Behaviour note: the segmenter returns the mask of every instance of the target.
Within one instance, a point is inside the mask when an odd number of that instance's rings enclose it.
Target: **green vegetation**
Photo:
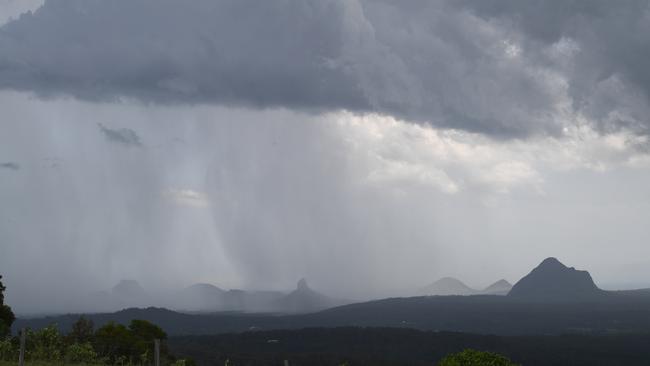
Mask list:
[[[0,274],[0,340],[8,335],[9,335],[11,327],[15,319],[14,313],[9,306],[4,304],[4,292],[6,289],[2,282],[2,277]]]
[[[161,328],[147,321],[141,320],[132,320],[128,327],[112,322],[108,323],[94,331],[93,322],[82,317],[74,325],[71,332],[66,335],[60,334],[56,325],[51,325],[37,331],[27,329],[26,338],[25,356],[28,365],[149,365],[153,364],[155,339],[165,340],[168,336]],[[19,335],[12,338],[7,337],[0,342],[0,360],[14,363],[18,359],[19,347]],[[177,360],[170,354],[166,345],[162,342],[160,352],[162,365],[184,365],[191,364],[184,360]]]
[[[54,323],[37,331],[26,329],[25,358],[27,366],[90,365],[152,365],[154,357],[154,342],[157,338],[162,341],[167,340],[167,335],[159,326],[144,320],[132,320],[128,327],[112,322],[106,324],[95,331],[93,321],[82,316],[73,324],[72,329],[67,335],[62,335]],[[18,335],[11,337],[10,328],[15,319],[14,315],[10,308],[4,304],[4,292],[5,288],[0,280],[0,366],[16,365],[19,355],[20,339]],[[161,342],[160,355],[161,365],[192,366],[191,360],[177,360],[170,353],[165,343]]]
[[[504,356],[490,352],[484,352],[471,349],[466,349],[466,350],[446,356],[437,364],[440,366],[517,366],[517,365]]]

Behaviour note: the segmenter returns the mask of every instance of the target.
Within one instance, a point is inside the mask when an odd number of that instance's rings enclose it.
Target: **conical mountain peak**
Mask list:
[[[303,278],[298,281],[296,289],[298,291],[306,291],[310,290],[310,289],[306,280],[306,279]]]
[[[568,268],[557,259],[557,258],[553,257],[549,257],[545,259],[538,265],[537,269],[538,268]]]
[[[421,289],[419,292],[424,295],[436,295],[440,296],[455,295],[470,295],[476,293],[476,290],[469,287],[464,283],[458,279],[451,277],[444,277]]]
[[[502,279],[491,285],[494,286],[512,286],[507,280],[503,279]]]
[[[603,292],[597,288],[589,272],[576,269],[572,267],[567,267],[555,258],[547,258],[528,274],[515,284],[509,294],[509,296],[524,298],[533,298],[542,300],[559,301],[569,301],[578,299],[582,300],[600,295]]]
[[[495,295],[507,295],[513,286],[506,280],[502,279],[490,285],[481,291],[482,294]]]

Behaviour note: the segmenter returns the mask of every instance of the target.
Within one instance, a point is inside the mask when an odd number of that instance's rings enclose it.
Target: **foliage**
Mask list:
[[[144,320],[132,320],[128,328],[123,325],[110,322],[97,330],[94,336],[94,343],[98,353],[108,361],[113,364],[120,364],[130,362],[139,362],[143,364],[151,363],[153,360],[154,348],[153,344],[155,339],[159,339],[163,340],[167,338],[166,334],[161,328],[156,325]],[[170,356],[167,347],[163,344],[161,347],[161,358],[166,358]]]
[[[91,343],[74,343],[67,347],[65,358],[66,363],[70,363],[72,364],[76,363],[91,364],[97,362],[97,355]]]
[[[0,338],[4,338],[6,336],[10,334],[11,326],[15,320],[15,316],[13,312],[9,306],[4,303],[4,292],[6,289],[2,282],[2,277],[0,274]]]
[[[196,366],[196,364],[193,359],[189,358],[185,359],[179,359],[170,364],[172,365],[170,366]]]
[[[63,356],[63,338],[59,333],[58,329],[55,325],[51,325],[36,331],[28,330],[27,337],[27,347],[26,345],[27,357],[30,359],[37,360],[60,361]]]
[[[0,339],[0,360],[2,360],[9,359],[13,354],[14,349],[10,338],[6,338],[4,339]]]
[[[144,320],[132,320],[129,326],[129,329],[135,338],[135,346],[140,355],[140,359],[143,364],[153,361],[154,349],[152,345],[155,339],[160,339],[162,340],[167,338],[167,334],[162,329],[156,325]],[[164,345],[161,348],[161,354],[166,355],[168,352]]]
[[[155,339],[167,339],[167,334],[160,327],[152,323],[145,320],[140,320],[136,319],[132,320],[129,326],[129,330],[137,337],[144,340],[152,341]]]
[[[74,343],[87,343],[92,341],[94,334],[94,324],[92,320],[88,319],[83,316],[81,316],[72,326],[71,332],[68,335],[69,342]]]
[[[57,326],[53,324],[36,331],[27,328],[25,353],[28,364],[57,365],[67,364],[74,365],[152,365],[155,339],[165,340],[168,336],[161,328],[149,322],[141,320],[133,320],[128,327],[112,322],[106,324],[93,332],[93,322],[82,317],[75,324],[70,333],[64,336],[59,333]],[[16,362],[19,351],[19,336],[11,338],[0,339],[0,361]],[[169,353],[165,343],[161,343],[161,361],[165,364],[173,364],[176,360]],[[176,366],[193,366],[193,363],[181,363]]]
[[[132,333],[124,325],[111,322],[109,322],[95,332],[95,344],[98,354],[105,358],[112,364],[121,363],[122,358],[132,358],[140,356],[134,346],[136,340]]]
[[[517,365],[504,356],[495,353],[479,351],[471,349],[467,349],[461,352],[449,355],[441,360],[438,364],[440,366],[517,366]]]

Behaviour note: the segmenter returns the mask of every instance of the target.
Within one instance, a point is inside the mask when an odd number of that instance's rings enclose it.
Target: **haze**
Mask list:
[[[503,278],[514,283],[545,257],[554,256],[579,268],[587,268],[602,288],[648,287],[650,272],[647,214],[650,204],[650,112],[650,70],[637,62],[650,56],[650,7],[647,1],[602,1],[538,2],[501,0],[474,2],[454,1],[309,0],[252,2],[235,0],[61,0],[33,1],[0,0],[0,271],[8,288],[6,299],[18,314],[73,311],[78,296],[109,289],[122,279],[135,279],[149,291],[164,291],[203,282],[226,288],[290,290],[303,276],[320,292],[346,299],[365,299],[405,294],[444,276],[456,276],[471,286],[482,287]]]

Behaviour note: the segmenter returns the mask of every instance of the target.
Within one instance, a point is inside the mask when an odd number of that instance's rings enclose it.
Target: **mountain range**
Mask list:
[[[237,289],[225,290],[211,284],[203,283],[198,283],[179,290],[161,294],[149,294],[136,280],[122,280],[109,291],[104,291],[92,294],[84,301],[85,307],[97,311],[113,311],[133,307],[163,306],[170,309],[187,312],[211,312],[278,313],[299,313],[312,312],[349,303],[348,301],[332,298],[311,289],[305,279],[301,279],[294,290],[290,292],[272,291],[248,291]]]
[[[470,287],[458,279],[451,277],[444,277],[419,290],[417,294],[431,296],[457,296],[480,295],[507,295],[512,286],[507,280],[502,279],[492,284],[481,290],[478,290]]]
[[[226,312],[203,312],[195,314],[158,308],[133,308],[111,313],[87,315],[99,326],[111,320],[126,324],[132,319],[145,319],[158,324],[171,334],[213,334],[251,330],[288,329],[315,327],[361,326],[366,327],[402,327],[436,331],[443,330],[502,335],[535,334],[647,332],[650,327],[650,290],[620,291],[603,291],[595,285],[589,273],[565,266],[554,258],[547,258],[514,285],[507,296],[486,295],[476,296],[423,296],[383,299],[334,307],[338,301],[313,291],[304,280],[299,281],[295,290],[287,294],[249,292],[238,290],[226,291],[210,285],[194,285],[184,290],[188,295],[202,301],[206,308],[218,307],[244,309],[252,309],[250,299],[259,299],[276,313]],[[70,314],[61,316],[16,320],[13,330],[26,326],[35,329],[54,323],[68,330],[79,315]],[[127,282],[114,289],[116,294],[127,293],[142,293],[133,283]],[[491,288],[499,290],[508,287],[506,282],[499,281]],[[458,286],[458,281],[446,280],[440,284]],[[455,288],[441,286],[441,290],[450,291]]]

